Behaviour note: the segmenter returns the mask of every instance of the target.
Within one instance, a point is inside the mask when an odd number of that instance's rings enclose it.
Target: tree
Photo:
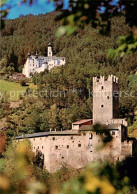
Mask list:
[[[61,128],[61,124],[59,114],[59,109],[58,109],[56,104],[53,104],[53,106],[52,104],[48,113],[49,127],[52,129],[60,130]]]

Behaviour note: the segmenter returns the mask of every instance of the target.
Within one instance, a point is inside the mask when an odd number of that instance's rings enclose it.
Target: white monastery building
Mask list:
[[[53,56],[53,51],[51,43],[50,44],[49,42],[48,47],[47,57],[43,56],[38,56],[38,55],[37,51],[35,56],[30,54],[31,53],[28,53],[28,57],[26,63],[25,62],[24,67],[22,73],[28,78],[30,78],[32,74],[37,73],[43,72],[46,69],[50,71],[53,67],[58,66],[65,65],[65,57],[59,57]]]

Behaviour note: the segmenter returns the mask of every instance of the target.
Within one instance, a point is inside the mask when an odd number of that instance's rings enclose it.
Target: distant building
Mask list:
[[[99,159],[104,160],[110,160],[113,162],[124,159],[125,157],[133,155],[133,142],[129,140],[127,133],[127,121],[124,119],[118,118],[118,80],[119,79],[112,75],[105,79],[104,77],[96,78],[98,77],[93,78],[93,124],[92,123],[92,119],[86,119],[78,121],[72,124],[72,130],[67,131],[53,132],[47,132],[31,134],[28,134],[21,136],[15,138],[19,141],[25,138],[29,139],[32,145],[34,153],[40,152],[43,156],[43,160],[44,166],[49,172],[54,172],[59,169],[63,165],[70,166],[77,169],[82,168],[92,161],[95,161]],[[97,151],[97,147],[102,146],[102,138],[106,138],[108,131],[113,138],[112,141],[108,143],[103,149]],[[93,125],[99,124],[102,126],[100,131],[96,131]]]
[[[26,76],[24,74],[20,73],[13,73],[9,78],[9,79],[17,82],[21,80],[26,78]]]
[[[22,73],[27,77],[30,78],[31,76],[31,74],[43,72],[46,69],[50,71],[53,67],[64,65],[65,65],[65,57],[59,57],[53,56],[53,52],[51,42],[50,44],[49,42],[48,47],[47,57],[43,56],[38,56],[38,55],[37,51],[35,56],[30,54],[31,53],[28,53],[28,57],[26,63],[25,62],[24,66]]]

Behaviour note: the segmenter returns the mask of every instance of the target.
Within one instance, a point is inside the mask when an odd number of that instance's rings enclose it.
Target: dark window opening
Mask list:
[[[38,148],[39,150],[39,145]]]
[[[115,135],[115,133],[116,132],[112,131],[112,135]]]
[[[58,146],[55,146],[55,149],[58,149]]]
[[[53,137],[52,140],[55,140],[55,137]]]
[[[34,148],[35,150],[35,147]]]
[[[86,136],[86,133],[83,133],[83,136]]]
[[[101,108],[105,107],[103,106],[105,105],[101,105]]]
[[[81,147],[81,144],[78,144],[78,147]]]
[[[101,87],[102,91],[104,88],[102,85]]]
[[[69,147],[69,145],[67,145],[67,150]]]
[[[107,99],[109,99],[109,96],[107,96]]]
[[[71,138],[72,141],[73,137],[73,135]]]
[[[64,157],[61,158],[64,159]]]
[[[90,152],[92,152],[91,150]]]
[[[42,148],[43,150],[43,145]]]

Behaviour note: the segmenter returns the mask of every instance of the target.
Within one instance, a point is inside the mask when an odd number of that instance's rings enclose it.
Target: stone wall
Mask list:
[[[101,135],[95,132],[89,131],[83,131],[76,135],[52,135],[44,137],[30,138],[28,139],[31,141],[33,150],[35,153],[37,149],[43,153],[44,155],[44,165],[46,169],[50,172],[54,172],[58,169],[61,168],[62,165],[67,164],[67,166],[70,166],[77,169],[84,167],[90,162],[93,161],[100,159],[104,160],[105,159],[109,160],[107,159],[113,160],[121,154],[121,131],[119,130],[114,130],[110,132],[113,137],[114,137],[112,142],[107,144],[105,147],[102,147],[102,137],[105,137],[105,134]]]
[[[118,108],[118,97],[114,98],[114,93],[117,93],[118,91],[118,78],[112,75],[107,78],[107,79],[103,76],[99,77],[101,78],[94,77],[93,80],[93,124],[99,123],[101,124],[105,124],[107,123],[114,118],[114,114],[113,116],[114,112],[116,117],[116,113],[115,113]]]

